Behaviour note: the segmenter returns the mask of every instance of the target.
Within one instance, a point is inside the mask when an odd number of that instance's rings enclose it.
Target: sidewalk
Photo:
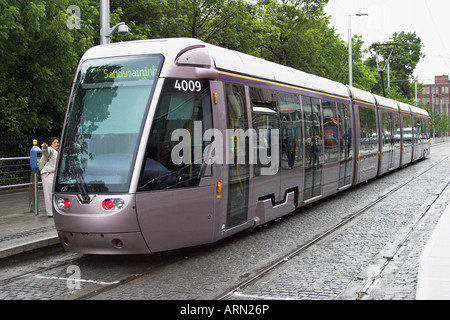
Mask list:
[[[416,298],[418,300],[446,300],[450,299],[450,206],[448,206],[442,215],[440,219],[420,256]]]
[[[30,212],[30,204],[32,200],[32,192],[30,195],[27,187],[22,189],[11,191],[0,191],[0,259],[28,251],[59,243],[59,239],[54,225],[53,218],[48,218],[46,215],[42,189],[39,187],[38,196],[38,216],[34,212]]]

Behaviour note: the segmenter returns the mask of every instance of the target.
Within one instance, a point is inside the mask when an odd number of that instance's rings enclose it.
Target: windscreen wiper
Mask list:
[[[76,172],[75,176],[76,180],[76,184],[81,196],[82,200],[82,201],[86,202],[91,200],[88,194],[86,189],[86,185],[82,174],[81,169],[76,169],[75,172]]]
[[[68,152],[72,154],[71,155],[67,157],[72,161],[69,161],[70,165],[69,166],[69,170],[70,176],[75,177],[75,183],[80,193],[83,202],[87,202],[91,200],[88,194],[86,189],[86,185],[84,181],[83,173],[83,169],[81,168],[81,164],[78,160],[74,160],[78,157],[75,157],[73,151],[75,151],[75,148],[71,147],[73,148],[68,148]]]

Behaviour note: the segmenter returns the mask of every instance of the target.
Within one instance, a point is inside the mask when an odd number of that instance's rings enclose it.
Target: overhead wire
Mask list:
[[[429,6],[428,0],[425,0],[425,4],[429,15],[432,22],[433,22],[434,28],[434,33],[439,37],[440,43],[442,46],[444,50],[444,52],[448,53],[447,47],[445,46],[445,42],[442,37],[440,28],[438,28],[438,27]]]

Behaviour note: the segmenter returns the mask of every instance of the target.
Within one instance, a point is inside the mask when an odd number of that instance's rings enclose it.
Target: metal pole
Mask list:
[[[37,217],[38,213],[38,175],[35,171],[33,174],[33,179],[34,197],[34,212]]]
[[[388,97],[390,97],[390,64],[388,60],[387,67],[388,72],[387,79],[388,83],[387,81],[388,94]]]
[[[432,108],[433,124],[433,140],[435,137],[435,130],[436,122],[435,115],[434,98],[434,94],[432,91]]]
[[[449,125],[450,121],[449,116],[449,104],[447,99],[446,110],[447,119],[446,132],[447,130],[446,135],[448,140],[449,132]]]
[[[109,33],[110,23],[110,1],[108,0],[100,0],[100,44],[106,44],[110,43],[110,37]]]
[[[418,81],[416,78],[415,83],[415,106],[419,105],[418,104],[418,93],[417,91]]]
[[[348,15],[348,51],[349,75],[349,85],[352,86],[353,79],[352,74],[352,65],[353,61],[352,56],[352,40],[351,23],[351,19],[352,15]],[[359,14],[354,14],[354,16],[368,16],[368,14],[366,13],[357,13]]]
[[[443,106],[442,101],[443,103],[442,99],[442,96],[440,96],[440,117],[442,120],[443,112]],[[443,132],[441,131],[440,130],[440,134],[441,138],[443,136]]]
[[[351,23],[351,15],[349,15],[348,18],[348,54],[349,72],[349,85],[352,86],[352,42]]]

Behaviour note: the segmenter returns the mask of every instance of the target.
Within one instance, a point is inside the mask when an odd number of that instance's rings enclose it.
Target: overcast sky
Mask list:
[[[358,34],[362,36],[365,49],[374,42],[386,42],[396,31],[415,32],[424,45],[423,51],[426,55],[418,65],[414,74],[422,83],[434,83],[434,75],[448,75],[450,71],[450,0],[444,0],[330,0],[325,7],[325,13],[331,17],[331,22],[343,40],[348,41],[348,14],[366,13],[370,16],[352,16],[351,21],[352,35]]]

